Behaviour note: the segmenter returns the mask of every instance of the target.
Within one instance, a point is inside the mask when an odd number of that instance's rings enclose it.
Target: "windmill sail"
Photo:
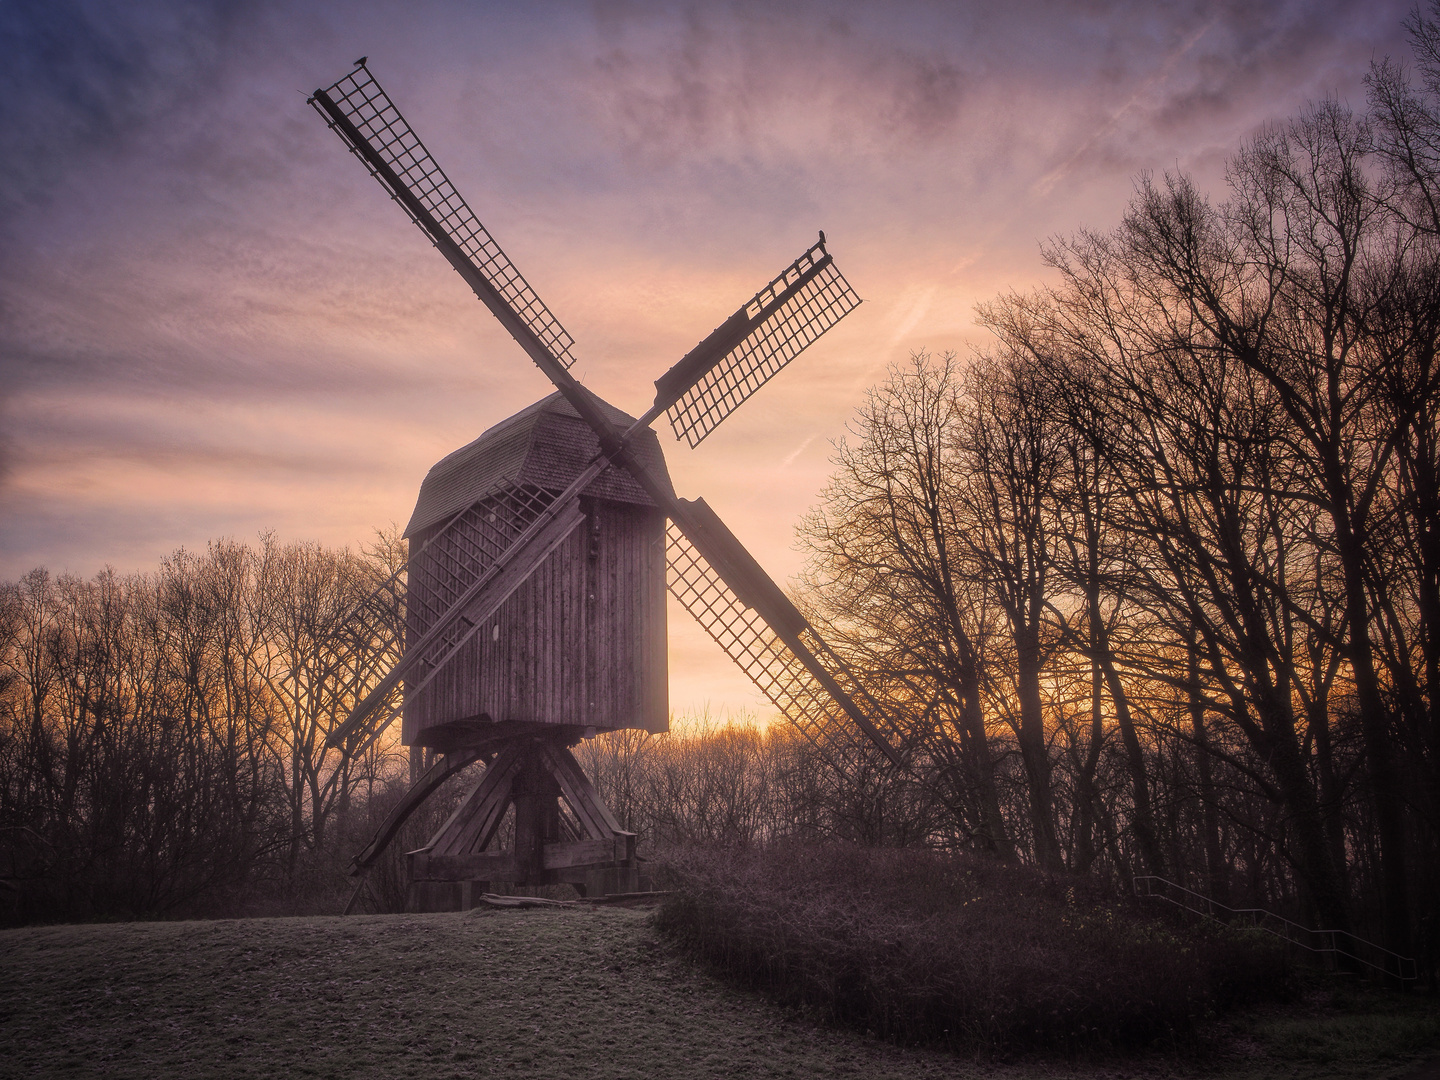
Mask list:
[[[355,702],[373,694],[385,672],[401,656],[404,631],[404,584],[403,567],[391,575],[345,615],[325,647],[329,658],[316,683],[320,715],[327,718],[347,716]],[[399,690],[379,699],[376,709],[399,711]],[[367,741],[352,743],[350,752],[358,755],[369,745]],[[338,743],[337,739],[326,743],[332,746]]]
[[[474,214],[382,88],[363,64],[325,90],[317,90],[310,101],[332,127],[471,285],[476,272],[500,300],[566,369],[574,364],[573,340]],[[495,310],[489,296],[480,295]]]
[[[401,710],[401,694],[398,686],[371,711],[375,721],[361,726],[362,739],[355,740],[356,725],[349,723],[354,705],[370,696],[402,655],[407,607],[419,606],[418,619],[427,627],[442,618],[449,606],[504,554],[505,546],[547,505],[551,496],[547,492],[523,489],[511,492],[499,487],[457,512],[371,592],[345,615],[330,642],[332,659],[318,681],[323,704],[322,716],[346,715],[346,726],[335,730],[326,743],[332,747],[348,740],[351,753],[359,753]],[[496,529],[498,501],[509,507]],[[422,587],[409,590],[410,581]],[[415,557],[423,550],[425,559]]]
[[[332,745],[388,722],[398,708],[393,694],[404,678],[413,692],[430,680],[471,636],[506,587],[514,589],[573,527],[575,495],[612,462],[625,468],[673,523],[671,590],[762,689],[814,742],[834,751],[857,729],[897,765],[904,762],[889,732],[876,725],[883,712],[703,501],[680,501],[635,452],[629,436],[667,409],[677,432],[695,446],[729,414],[861,301],[825,251],[823,238],[658,381],[656,403],[623,437],[592,394],[570,375],[572,340],[486,231],[362,62],[351,74],[312,96],[312,104],[419,226],[596,433],[602,453],[581,478],[549,506],[469,585],[455,585],[456,598],[327,741]]]
[[[754,393],[861,302],[826,250],[822,238],[657,381],[656,409],[666,411],[678,439],[683,437],[693,448]]]
[[[853,737],[858,731],[895,764],[904,766],[899,732],[886,722],[885,715],[846,666],[702,501],[681,501],[689,529],[674,520],[668,534],[669,591],[769,699],[842,774],[849,775],[866,748]]]

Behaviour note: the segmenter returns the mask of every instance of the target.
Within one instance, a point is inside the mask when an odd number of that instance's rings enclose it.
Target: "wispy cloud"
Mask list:
[[[1162,65],[1141,84],[1118,108],[1114,110],[1100,127],[1083,140],[1067,158],[1031,185],[1031,192],[1041,198],[1048,197],[1055,187],[1071,170],[1075,163],[1100,140],[1114,131],[1125,116],[1139,103],[1153,98],[1156,89],[1169,79],[1179,63],[1216,23],[1218,17],[1208,21],[1193,33],[1166,57]]]
[[[1407,0],[1151,4],[1137,0],[1030,0],[1004,5],[804,0],[781,6],[734,0],[535,5],[418,0],[402,9],[372,1],[294,5],[261,0],[14,0],[0,11],[0,91],[6,103],[0,176],[0,574],[10,578],[39,563],[82,571],[150,566],[171,547],[275,527],[288,537],[358,544],[375,524],[407,517],[419,478],[436,458],[547,391],[545,380],[305,104],[304,95],[365,55],[465,195],[577,339],[587,384],[627,409],[644,408],[653,380],[823,229],[866,302],[697,449],[670,455],[677,487],[714,503],[779,576],[796,568],[790,526],[824,484],[826,464],[806,449],[839,434],[865,387],[912,343],[962,349],[974,300],[1038,280],[1040,237],[1118,218],[1136,170],[1210,162],[1255,129],[1325,92],[1358,95],[1371,56],[1399,51]]]
[[[795,461],[815,440],[816,436],[812,434],[804,440],[782,460],[781,464],[783,468],[789,468]]]

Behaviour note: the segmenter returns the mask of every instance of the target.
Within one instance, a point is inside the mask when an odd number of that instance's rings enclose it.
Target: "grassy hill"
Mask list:
[[[451,914],[35,927],[0,931],[0,1075],[22,1077],[374,1077],[655,1078],[726,1077],[998,1078],[1083,1077],[1334,1078],[1404,1076],[1440,1038],[1433,1002],[1358,997],[1338,1012],[1332,1005],[1274,1012],[1218,1032],[1211,1046],[1104,1062],[1031,1061],[973,1062],[938,1051],[913,1050],[816,1026],[709,977],[656,938],[648,911],[579,906],[559,910],[479,911]]]

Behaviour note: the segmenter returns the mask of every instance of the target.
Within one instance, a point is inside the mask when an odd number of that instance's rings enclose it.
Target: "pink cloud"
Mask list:
[[[148,568],[175,546],[274,528],[284,537],[354,545],[408,513],[420,478],[434,460],[548,391],[543,378],[305,104],[304,93],[337,77],[362,52],[487,224],[574,336],[585,382],[624,409],[640,412],[658,375],[825,229],[836,257],[866,303],[692,453],[663,437],[677,491],[707,497],[777,578],[799,570],[792,526],[825,484],[825,447],[887,364],[916,348],[962,351],[979,338],[971,313],[977,300],[1043,279],[1037,248],[1045,236],[1118,220],[1136,171],[1182,167],[1218,185],[1224,156],[1254,129],[1327,92],[1362,102],[1361,80],[1373,56],[1400,52],[1404,4],[1036,4],[962,7],[913,0],[906,3],[504,5],[453,4],[317,6],[302,16],[274,5],[53,5],[14,32],[4,88],[14,122],[0,144],[14,168],[0,189],[0,572],[12,578],[37,564],[84,573]],[[675,703],[756,704],[741,677],[674,612]]]

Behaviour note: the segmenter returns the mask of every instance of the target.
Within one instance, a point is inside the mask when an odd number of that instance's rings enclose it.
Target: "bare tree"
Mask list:
[[[927,758],[933,787],[964,831],[981,847],[1008,856],[1011,846],[995,780],[995,762],[984,712],[984,668],[998,613],[984,587],[963,564],[967,556],[955,433],[966,411],[958,362],[949,354],[934,361],[922,354],[892,369],[888,381],[871,391],[851,427],[852,438],[837,446],[836,469],[818,508],[802,524],[801,537],[812,556],[805,580],[811,591],[810,600],[836,641],[841,641],[893,712],[906,718],[913,743]]]

